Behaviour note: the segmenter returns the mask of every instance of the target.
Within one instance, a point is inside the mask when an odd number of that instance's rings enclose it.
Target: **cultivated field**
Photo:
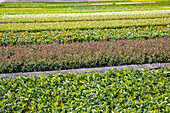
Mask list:
[[[124,0],[114,1],[109,1],[54,2],[24,3],[4,3],[0,4],[0,74],[9,73],[27,72],[48,71],[85,68],[113,66],[117,66],[135,64],[170,63],[170,2],[161,0]],[[0,112],[19,112],[23,113],[28,112],[52,112],[56,113],[61,112],[73,112],[77,113],[86,112],[92,112],[96,113],[111,112],[117,113],[122,112],[136,112],[142,113],[153,112],[151,113],[161,112],[168,113],[170,110],[170,81],[169,83],[170,67],[154,70],[135,70],[131,69],[125,70],[109,70],[100,73],[90,70],[86,73],[72,73],[43,75],[39,77],[33,76],[13,77],[0,77]],[[142,1],[145,3],[140,3]]]

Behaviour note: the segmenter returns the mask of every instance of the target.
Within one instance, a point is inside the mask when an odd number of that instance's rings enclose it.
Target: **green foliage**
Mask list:
[[[3,29],[0,29],[0,32],[3,32],[8,31],[6,32],[12,31],[16,32],[29,31],[29,32],[34,31],[42,31],[49,30],[47,31],[53,30],[51,31],[58,30],[63,30],[80,29],[84,30],[87,29],[103,29],[114,28],[131,27],[148,26],[165,25],[169,25],[170,18],[156,18],[152,19],[139,19],[131,20],[133,19],[121,20],[110,20],[92,21],[87,21],[69,22],[54,22],[36,23],[10,23],[0,24],[0,27]]]
[[[25,44],[21,45],[19,44],[14,45],[0,46],[0,73],[10,73],[21,72],[44,71],[50,71],[54,70],[73,69],[80,68],[99,67],[109,66],[124,65],[136,64],[155,63],[169,63],[170,61],[169,44],[170,38],[166,36],[165,37],[161,37],[145,39],[144,38],[128,39],[118,40],[120,39],[110,39],[109,41],[105,40],[99,41],[87,41],[68,43],[60,43],[56,42],[45,44],[46,43],[38,44]]]
[[[12,31],[10,32],[1,32],[0,35],[0,45],[6,45],[25,44],[29,44],[36,43],[34,44],[45,43],[51,43],[56,41],[61,43],[74,42],[78,41],[82,42],[87,41],[98,41],[102,40],[119,39],[126,39],[145,38],[153,38],[165,36],[169,36],[170,34],[168,26],[146,26],[144,27],[130,27],[126,28],[106,29],[97,29],[81,30],[77,29],[73,30],[66,30],[58,31],[60,30],[50,31],[30,32],[16,32],[16,33]]]
[[[170,96],[170,84],[169,80],[170,68],[164,69],[154,70],[150,70],[146,68],[143,70],[135,70],[131,69],[125,70],[114,70],[110,69],[103,73],[95,72],[90,70],[86,73],[81,73],[81,72],[77,74],[68,72],[64,74],[50,74],[46,76],[42,74],[40,77],[34,76],[26,76],[12,78],[10,77],[4,77],[0,78],[0,112],[112,112],[110,111],[117,112],[163,112],[168,113],[169,109]]]
[[[41,17],[33,15],[31,17],[33,18],[30,18],[29,14],[25,16],[20,16],[16,17],[18,16],[8,17],[4,19],[3,17],[5,16],[0,16],[1,17],[0,22],[1,23],[36,23],[53,22],[67,22],[84,21],[93,21],[110,20],[122,20],[133,19],[131,20],[138,19],[146,19],[153,18],[151,19],[157,18],[161,18],[170,17],[170,14],[167,12],[163,12],[163,10],[161,14],[159,11],[157,13],[151,14],[147,14],[131,15],[116,15],[118,16],[110,15],[106,15],[104,16],[100,15],[94,16],[76,17],[72,16],[74,17],[55,17],[54,15],[58,16],[56,15],[58,14],[49,14],[47,17],[47,14],[41,15]]]
[[[35,3],[19,3],[15,4],[7,3],[0,4],[0,29],[0,73],[6,73],[57,70],[66,69],[96,67],[132,64],[136,64],[166,62],[170,62],[169,47],[169,14],[160,16],[160,9],[169,9],[170,2],[161,2],[163,3],[127,5],[93,6],[88,5],[82,6],[56,6],[52,7],[48,6],[54,3],[41,3],[42,7],[32,8]],[[147,69],[143,70],[109,70],[103,73],[94,72],[90,70],[85,73],[79,73],[77,74],[68,72],[65,74],[53,74],[37,76],[29,76],[25,75],[21,77],[0,77],[0,112],[20,113],[31,112],[76,112],[117,112],[159,112],[168,113],[170,103],[170,81],[169,83],[170,68],[162,69],[156,70],[151,70]],[[83,17],[83,13],[98,12],[103,12],[120,11],[129,11],[139,10],[141,11],[157,9],[158,16],[151,15],[152,11],[147,15],[138,15],[110,16]],[[48,14],[53,14],[66,13],[81,13],[81,17],[61,18],[43,18]],[[34,15],[31,20],[27,14],[43,14],[41,19]],[[78,4],[76,3],[68,3],[64,2],[58,4]],[[25,15],[6,15],[7,14],[23,14]],[[163,25],[161,26],[151,26],[153,25]],[[90,2],[81,2],[85,4]],[[130,27],[128,28],[121,28],[123,27]],[[111,29],[104,29],[106,28],[113,28]],[[104,18],[103,20],[99,18]]]
[[[113,8],[127,8],[138,7],[142,8],[142,7],[144,8],[149,6],[150,7],[154,7],[169,6],[170,3],[169,2],[149,3],[133,4],[115,4],[115,2],[105,2],[105,1],[101,3],[93,1],[93,2],[89,3],[91,2],[86,2],[82,3],[78,2],[70,3],[69,2],[63,3],[35,3],[37,4],[33,3],[4,3],[0,5],[0,8],[9,8],[9,12],[10,12],[10,8],[45,8],[43,9],[48,8],[77,8],[82,9],[86,8],[86,10],[92,9],[93,8],[97,8],[99,10],[104,9],[108,10],[106,9]],[[15,14],[18,13],[20,12],[15,12]],[[31,11],[30,9],[29,13]],[[3,12],[1,13],[6,13],[4,12]],[[89,4],[94,4],[92,5]],[[26,11],[25,13],[27,13]],[[107,4],[108,3],[110,4]]]
[[[112,9],[110,8],[106,9],[108,8],[103,8],[95,9],[95,7],[93,8],[74,8],[76,9],[68,8],[17,8],[19,9],[15,8],[3,8],[0,10],[1,12],[0,11],[0,16],[6,14],[6,15],[9,14],[13,15],[16,14],[48,14],[65,13],[87,13],[104,12],[111,12],[116,11],[114,12],[127,11],[144,11],[149,10],[147,11],[154,10],[162,10],[169,9],[169,6],[166,6],[162,7],[145,7],[139,8],[141,7],[136,7],[130,8],[132,7],[126,8],[127,7],[122,8],[118,8]]]

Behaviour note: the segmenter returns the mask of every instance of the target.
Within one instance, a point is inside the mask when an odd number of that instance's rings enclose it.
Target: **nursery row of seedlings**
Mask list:
[[[82,8],[87,7],[85,8],[89,7],[87,8],[93,7],[102,8],[100,7],[105,8],[109,8],[126,7],[138,7],[153,6],[151,7],[156,6],[165,6],[169,5],[169,2],[167,1],[162,2],[158,1],[160,2],[150,1],[152,2],[141,2],[136,4],[136,2],[121,2],[117,3],[113,2],[107,3],[109,2],[98,3],[100,2],[96,3],[81,3],[77,2],[69,4],[68,3],[64,4],[60,3],[62,2],[59,3],[55,2],[57,3],[36,3],[38,4],[30,3],[25,4],[19,3],[5,3],[1,4],[0,8],[7,8],[5,7],[12,8],[26,8],[24,7],[29,8]]]
[[[98,41],[78,42],[59,44],[58,42],[54,42],[49,44],[34,44],[16,45],[0,46],[0,73],[8,73],[23,72],[46,71],[58,70],[69,69],[86,68],[97,67],[111,66],[122,65],[136,64],[155,63],[170,63],[170,37],[165,36],[160,38],[159,37],[152,39],[154,38],[147,39],[147,40],[143,38],[129,39],[120,40],[112,39],[108,41]]]
[[[38,6],[36,7],[41,6],[60,5],[72,5],[76,4],[74,5],[80,5],[78,4],[82,5],[91,4],[95,4],[100,3],[98,4],[103,3],[108,3],[108,5],[113,5],[114,3],[119,4],[129,4],[127,3],[131,4],[131,3],[133,4],[137,2],[148,4],[146,3],[155,3],[166,2],[169,0],[116,0],[118,1],[114,0],[112,0],[106,1],[108,0],[104,1],[106,0],[101,1],[101,0],[99,1],[64,1],[56,2],[58,1],[54,2],[46,2],[36,3],[32,2],[22,3],[23,2],[10,3],[11,2],[4,3],[0,6],[3,7],[9,7],[7,6],[11,7],[10,6],[22,7],[26,6],[24,7],[31,6]]]
[[[0,13],[1,15],[6,14],[39,14],[46,13],[44,14],[51,13],[80,13],[85,12],[83,13],[96,12],[103,12],[120,11],[128,11],[145,10],[158,10],[169,9],[170,2],[161,2],[159,3],[140,4],[132,4],[112,5],[95,6],[88,6],[90,5],[84,6],[69,6],[47,7],[41,7],[41,9],[38,5],[36,9],[35,6],[32,8],[30,8],[30,5],[26,5],[29,7],[20,7],[18,4],[17,8],[4,8],[4,7],[6,3],[1,4],[0,9]],[[7,5],[6,5],[7,7],[9,6]]]
[[[96,21],[88,21],[70,22],[57,22],[39,23],[16,23],[0,24],[0,30],[1,32],[6,31],[28,31],[45,30],[50,30],[63,29],[61,30],[68,29],[80,29],[103,28],[110,28],[123,27],[132,26],[149,25],[165,25],[170,24],[167,22],[170,22],[170,18],[156,18],[154,19],[147,19],[125,20],[114,20]]]
[[[105,6],[97,7],[97,10],[90,10],[94,8],[87,5],[87,9],[83,10],[86,7],[46,8],[3,8],[11,3],[1,4],[0,13],[0,73],[32,72],[41,71],[48,71],[68,69],[86,68],[110,66],[152,63],[170,63],[170,49],[169,10],[135,11],[135,8],[142,7],[137,10],[145,10],[143,8],[152,4],[125,5],[120,5],[122,13],[119,9],[111,9],[110,12],[105,12],[110,8],[117,8],[117,5]],[[169,79],[170,71],[170,67],[154,70],[135,70],[131,69],[125,70],[108,70],[102,73],[95,72],[90,70],[86,73],[79,73],[77,74],[68,72],[65,74],[55,74],[43,75],[39,77],[35,76],[8,77],[0,77],[0,112],[87,112],[166,112],[170,111],[169,105],[170,85]],[[152,5],[151,9],[168,9],[169,2],[165,3],[157,3]],[[132,11],[125,11],[125,7]],[[129,0],[133,2],[138,0]],[[111,12],[118,10],[120,12]],[[26,5],[34,4],[33,2]],[[16,5],[21,5],[22,4],[17,3]],[[5,15],[7,14],[15,14],[13,15]],[[90,13],[92,12],[99,12],[97,13]],[[74,13],[68,13],[69,12],[76,12]]]
[[[168,10],[170,9],[169,6],[164,6],[162,7],[148,7],[140,8],[142,7],[127,8],[123,8],[107,9],[102,9],[98,10],[98,9],[95,10],[94,8],[88,9],[89,8],[85,9],[80,9],[76,8],[78,9],[64,8],[58,8],[54,9],[50,8],[47,9],[43,8],[36,8],[38,9],[34,8],[36,9],[30,8],[15,8],[11,9],[13,8],[8,9],[10,8],[3,9],[5,8],[0,9],[1,12],[0,13],[2,15],[9,15],[24,14],[55,14],[62,13],[60,14],[65,13],[90,13],[105,12],[113,12],[128,11],[145,11],[149,10],[147,11],[154,10]]]
[[[161,37],[170,35],[170,31],[168,26],[166,25],[164,26],[155,26],[135,27],[120,28],[112,29],[93,29],[81,30],[77,29],[73,30],[62,30],[48,31],[30,32],[24,31],[26,32],[12,32],[14,31],[8,32],[1,32],[0,35],[0,45],[2,46],[20,44],[30,44],[35,43],[33,44],[48,43],[56,42],[63,43],[69,43],[79,41],[79,42],[88,41],[93,41],[108,40],[108,41],[111,39],[126,39],[145,38],[145,39],[152,38]]]
[[[72,19],[79,17],[88,17],[93,18],[93,16],[119,16],[119,18],[124,18],[120,16],[127,16],[131,15],[132,17],[130,18],[133,18],[135,16],[152,15],[154,15],[151,17],[153,17],[157,14],[169,14],[169,10],[153,10],[151,11],[127,11],[111,12],[103,12],[89,13],[91,12],[87,13],[67,13],[51,14],[24,14],[8,15],[1,15],[1,19],[19,19],[34,18],[34,19],[37,18],[55,18],[59,17],[57,18],[62,17],[72,17]]]
[[[1,97],[0,106],[0,112],[98,112],[159,112],[163,112],[168,113],[170,110],[169,105],[170,97],[169,99],[170,91],[170,84],[169,80],[170,68],[162,69],[154,70],[144,69],[146,70],[135,70],[131,69],[127,70],[118,70],[114,71],[110,69],[104,73],[100,73],[92,71],[88,71],[88,73],[79,73],[77,74],[68,72],[65,74],[50,74],[46,76],[39,76],[41,77],[33,76],[26,76],[11,78],[13,77],[4,77],[0,78],[0,99]]]
[[[64,16],[57,14],[40,14],[34,15],[30,14],[26,15],[7,15],[1,16],[0,23],[37,23],[54,22],[67,22],[84,21],[96,21],[113,20],[122,20],[133,19],[131,20],[140,19],[145,19],[163,18],[170,17],[170,15],[167,10],[164,10],[160,11],[155,11],[155,14],[153,10],[152,14],[149,14],[150,11],[145,11],[145,13],[143,13],[139,14],[139,12],[135,12],[128,15],[126,14],[129,12],[124,12],[124,14],[116,13],[112,13],[112,15],[108,13],[92,13],[86,16],[84,15],[87,15],[83,13],[81,14],[76,17],[76,13],[75,15],[71,17],[71,14],[69,18],[68,15],[65,15],[66,16],[68,17],[63,17],[65,16],[63,15]],[[138,13],[138,15],[137,15],[133,13]]]
[[[165,46],[169,47],[169,20],[170,22],[169,14],[169,10],[154,10],[150,11],[139,11],[109,12],[89,13],[76,13],[48,14],[42,14],[34,15],[36,14],[12,15],[1,15],[1,22],[10,22],[14,20],[16,23],[0,23],[0,27],[1,59],[1,73],[12,72],[42,71],[51,70],[55,70],[88,67],[109,66],[129,64],[135,64],[164,62],[165,63],[169,62],[169,57],[168,49],[164,48],[165,51],[161,53],[148,45],[154,41],[163,40],[167,41],[160,41],[160,44],[156,44],[156,48],[160,48]],[[90,52],[69,53],[65,52],[68,48],[63,47],[62,51],[55,51],[58,46],[65,45],[69,46],[72,44],[86,44],[90,47],[88,51],[91,51],[91,43],[107,43],[106,45],[110,43],[116,41],[120,41],[117,39],[124,39],[119,42],[122,46],[114,46],[117,47],[113,49],[106,48],[102,46],[104,49],[100,49],[101,51],[94,49],[94,52],[98,57],[93,56],[93,52],[89,53]],[[146,47],[141,45],[144,51],[149,47],[151,53],[143,52],[140,54],[132,54],[135,49],[133,46],[129,47],[129,54],[126,49],[123,55],[120,51],[129,44],[125,44],[128,38],[128,41],[132,41],[131,45],[136,45],[137,42],[131,40],[138,40],[138,42],[142,41],[141,44],[145,45],[144,42],[147,43]],[[2,8],[2,13],[7,10],[10,11],[17,11],[15,10],[26,12],[24,11],[30,10],[30,14],[34,10],[44,11],[50,9],[37,9],[23,8],[17,9],[11,8]],[[40,45],[42,46],[47,45],[44,43],[50,43],[47,46],[47,50],[52,53],[41,52],[36,47],[34,52],[30,52],[33,50],[26,50],[29,48]],[[66,20],[71,20],[68,22],[61,22],[61,19]],[[47,15],[51,20],[47,22]],[[115,54],[115,50],[121,54]],[[106,19],[100,20],[101,17]],[[11,48],[17,49],[12,51]],[[52,9],[50,10],[56,11],[56,9]],[[36,22],[40,18],[40,22]],[[105,49],[108,50],[109,52],[104,51]],[[25,52],[22,54],[18,53],[20,52]],[[26,49],[25,46],[30,46]],[[58,22],[52,20],[57,20],[58,18]],[[17,23],[22,21],[24,23]],[[23,47],[25,49],[20,51]],[[109,46],[113,47],[114,44]],[[49,49],[52,45],[53,46],[55,46]],[[78,50],[80,49],[74,48]],[[100,42],[93,42],[98,41]]]
[[[107,9],[101,9],[99,10],[95,9],[97,10],[91,9],[87,9],[89,10],[84,9],[80,10],[80,9],[62,8],[52,9],[48,8],[50,9],[36,8],[38,9],[34,8],[36,9],[30,8],[17,8],[19,9],[15,8],[11,9],[12,8],[8,9],[10,8],[3,9],[5,8],[0,9],[1,12],[0,13],[2,15],[9,15],[24,14],[54,14],[58,13],[56,14],[61,13],[61,14],[64,13],[90,13],[105,12],[113,12],[128,11],[145,11],[158,10],[162,11],[160,10],[169,10],[169,6],[165,6],[163,7],[148,7],[142,8],[138,7],[134,8],[123,8]]]

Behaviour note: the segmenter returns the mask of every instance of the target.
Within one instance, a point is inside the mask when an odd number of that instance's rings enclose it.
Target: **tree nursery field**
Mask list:
[[[63,2],[17,3],[4,3],[0,4],[0,74],[10,73],[48,71],[85,68],[115,66],[137,64],[170,63],[170,2],[167,0],[152,0],[111,0],[109,1],[95,1]],[[105,72],[97,72],[90,70],[87,72],[73,73],[69,72],[62,74],[62,73],[37,76],[32,76],[24,75],[20,77],[0,77],[0,112],[22,113],[31,112],[49,112],[56,113],[60,112],[65,113],[69,112],[78,113],[84,112],[85,113],[122,113],[126,112],[139,113],[168,113],[170,109],[170,67],[153,70],[146,68],[144,70],[138,69],[118,69],[116,70],[110,69]]]

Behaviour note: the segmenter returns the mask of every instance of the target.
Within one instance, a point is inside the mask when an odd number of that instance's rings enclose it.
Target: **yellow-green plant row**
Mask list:
[[[80,9],[76,8],[78,9],[66,8],[55,8],[57,9],[53,8],[1,8],[0,11],[0,15],[9,14],[50,14],[65,13],[86,13],[101,12],[109,12],[107,11],[111,12],[116,11],[114,12],[127,11],[142,11],[149,10],[147,11],[154,10],[169,10],[170,8],[169,6],[165,6],[149,7],[134,7],[124,8],[120,9],[122,8],[115,9],[117,8],[110,9],[105,8],[105,6],[103,6],[103,8],[96,10],[93,9],[95,8],[89,9],[91,8],[87,9]]]
[[[16,32],[16,33],[12,31],[10,32],[1,32],[0,35],[0,45],[6,45],[25,44],[29,44],[33,43],[37,44],[42,43],[51,43],[56,41],[59,42],[63,43],[68,42],[72,42],[81,41],[79,42],[86,41],[91,41],[91,40],[95,41],[106,40],[115,39],[119,39],[146,38],[146,39],[151,38],[161,37],[170,35],[170,32],[168,26],[148,26],[144,27],[130,27],[126,28],[108,29],[95,29],[81,30],[77,29],[73,30],[65,30],[59,31],[61,30],[50,31],[30,32]]]
[[[170,18],[162,18],[158,19],[147,19],[127,20],[116,20],[98,21],[90,21],[72,22],[60,22],[38,23],[16,23],[0,24],[0,31],[14,30],[15,31],[30,30],[46,30],[63,29],[81,29],[96,28],[100,28],[117,27],[125,27],[130,26],[147,25],[154,25],[169,24],[170,20]]]
[[[169,67],[165,69],[154,70],[150,70],[146,68],[143,70],[135,70],[131,69],[125,70],[126,69],[113,71],[112,68],[103,73],[95,72],[90,70],[86,73],[81,72],[77,74],[68,72],[64,74],[57,74],[41,75],[40,77],[34,76],[26,76],[11,78],[13,77],[4,77],[0,78],[0,112],[11,112],[15,113],[22,112],[48,112],[53,113],[60,112],[64,113],[69,112],[97,112],[95,113],[104,112],[136,112],[140,113],[149,112],[155,112],[168,113],[170,110],[170,96],[170,83],[169,81],[170,69]]]
[[[94,16],[78,17],[59,17],[55,16],[51,17],[50,15],[44,15],[44,17],[32,18],[34,17],[30,18],[16,18],[16,14],[14,17],[15,18],[2,18],[5,16],[1,16],[0,22],[2,23],[6,23],[10,22],[12,23],[19,22],[23,23],[34,22],[55,22],[60,21],[58,22],[67,21],[88,21],[103,20],[110,20],[115,19],[119,20],[126,19],[133,19],[146,18],[144,19],[151,18],[161,18],[170,17],[170,14],[168,13],[160,13],[162,14],[157,13],[155,14],[147,14],[131,15],[118,15],[114,16],[116,15],[100,16]]]
[[[49,9],[43,8],[2,8],[0,9],[1,13],[0,14],[6,14],[10,13],[11,14],[15,14],[20,13],[21,14],[25,14],[30,13],[28,14],[34,13],[35,14],[39,13],[43,13],[52,12],[50,13],[54,12],[56,13],[58,10],[58,12],[61,11],[70,11],[74,9],[66,8],[54,8],[56,9],[48,8]]]

